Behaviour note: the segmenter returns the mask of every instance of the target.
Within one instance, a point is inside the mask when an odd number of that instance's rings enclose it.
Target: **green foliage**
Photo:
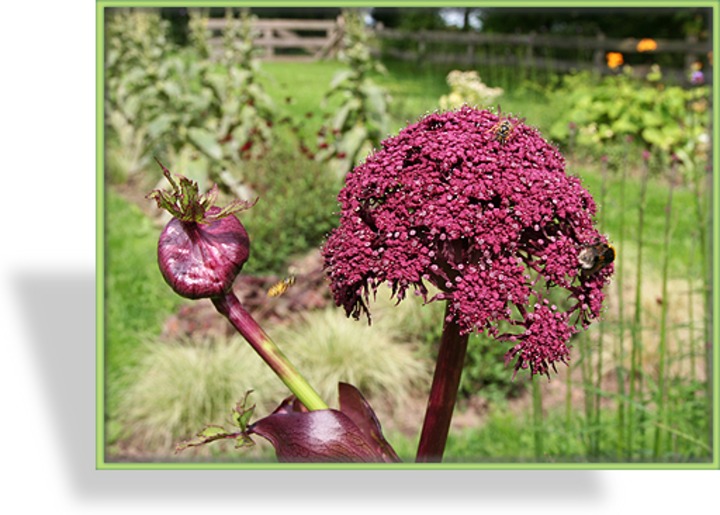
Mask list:
[[[246,159],[257,157],[267,151],[274,138],[271,130],[275,117],[275,105],[258,80],[262,74],[260,61],[258,57],[260,49],[253,43],[252,19],[244,9],[239,19],[234,17],[232,9],[227,9],[220,62],[221,66],[217,68],[209,68],[203,78],[203,85],[211,91],[213,100],[205,124],[201,129],[205,137],[203,141],[193,138],[193,143],[202,151],[217,160],[224,159],[232,162],[239,156]]]
[[[172,294],[160,274],[156,260],[159,229],[135,206],[109,190],[106,195],[105,261],[106,265],[105,288],[105,336],[106,370],[108,409],[113,411],[123,386],[127,384],[126,369],[137,364],[142,339],[159,334],[164,319],[182,302],[180,297]]]
[[[528,411],[516,413],[495,408],[491,410],[486,419],[479,427],[470,428],[449,434],[444,462],[536,462],[532,414]],[[602,410],[602,416],[596,421],[587,420],[580,410],[575,411],[569,420],[559,409],[549,409],[539,428],[543,442],[543,453],[540,461],[551,463],[630,462],[624,454],[618,454],[616,444],[619,436],[615,426],[615,414],[612,408]],[[638,442],[635,461],[664,463],[707,462],[712,458],[708,439],[707,413],[704,409],[700,417],[694,418],[687,413],[673,413],[678,416],[671,424],[671,438],[667,439],[657,460],[652,459],[649,440]],[[585,441],[589,434],[603,434],[599,455],[592,457],[587,456]],[[637,419],[648,428],[654,427],[656,415],[655,411],[643,411]],[[682,395],[680,403],[693,400],[693,396]]]
[[[496,340],[485,335],[473,333],[470,338],[459,391],[460,395],[467,398],[474,396],[484,398],[496,403],[521,395],[526,390],[526,382],[519,379],[513,380],[513,369],[511,364],[506,366],[504,357],[509,348]]]
[[[335,96],[340,98],[341,102],[328,126],[324,130],[325,141],[321,141],[317,158],[322,161],[329,161],[338,176],[343,176],[356,165],[374,148],[378,148],[381,142],[387,135],[389,122],[388,115],[388,96],[385,90],[376,84],[371,77],[372,72],[384,72],[384,68],[372,57],[368,43],[368,37],[360,14],[354,10],[344,10],[345,32],[340,60],[346,63],[349,69],[338,72],[333,79],[324,97],[325,101]]]
[[[267,155],[247,164],[245,171],[247,182],[260,198],[255,206],[243,215],[242,220],[251,238],[251,257],[243,270],[247,273],[284,273],[286,264],[290,257],[319,246],[337,222],[335,212],[337,208],[336,198],[339,184],[327,175],[322,164],[312,160],[297,156],[290,148],[278,146]]]
[[[272,129],[276,120],[276,108],[271,98],[266,92],[260,79],[262,75],[258,48],[253,42],[252,19],[246,10],[242,10],[240,18],[236,18],[232,9],[228,8],[226,12],[223,40],[218,66],[204,65],[201,77],[202,92],[210,95],[210,102],[201,125],[188,129],[188,143],[201,152],[208,161],[208,178],[235,196],[248,198],[254,194],[245,182],[242,162],[254,159],[265,154],[276,140]],[[193,31],[192,39],[200,56],[210,51],[207,41],[207,17],[201,12],[192,10],[191,14]]]
[[[391,123],[391,133],[395,134],[410,122],[415,121],[424,114],[434,111],[438,108],[438,98],[447,93],[446,75],[453,70],[452,66],[427,68],[421,68],[402,61],[385,59],[382,63],[388,68],[388,73],[375,77],[376,81],[388,92],[393,101],[389,104],[389,111],[392,116]]]
[[[704,86],[686,90],[678,86],[668,86],[656,80],[637,81],[627,73],[606,77],[597,82],[587,71],[565,77],[561,88],[553,95],[552,102],[563,114],[550,129],[550,137],[568,145],[573,140],[578,146],[602,152],[608,143],[621,143],[629,137],[643,143],[644,147],[657,149],[668,155],[673,153],[681,155],[688,163],[707,160],[708,144],[707,140],[709,119],[708,110],[710,89]]]
[[[110,18],[107,31],[109,51],[107,75],[108,88],[107,103],[108,120],[111,130],[109,137],[113,176],[118,180],[124,179],[123,169],[131,174],[146,165],[151,154],[161,152],[171,155],[167,160],[173,169],[175,160],[188,161],[189,148],[199,152],[203,157],[192,159],[202,165],[205,177],[237,196],[248,197],[252,194],[244,185],[239,161],[254,158],[265,153],[275,140],[272,130],[275,119],[275,106],[259,81],[260,65],[252,38],[250,19],[245,12],[239,20],[227,9],[226,29],[219,65],[212,64],[209,59],[211,51],[206,28],[208,19],[199,11],[191,11],[191,41],[197,46],[181,51],[170,46],[165,37],[166,24],[152,11],[120,11]],[[134,25],[149,26],[147,33],[130,30]]]
[[[496,33],[519,33],[524,34],[532,32],[574,36],[596,37],[599,32],[610,38],[641,37],[648,34],[656,38],[677,39],[692,35],[707,33],[709,20],[701,7],[668,10],[652,9],[620,12],[613,10],[536,9],[529,11],[520,9],[511,11],[503,8],[483,8],[480,13],[483,32]],[[675,57],[676,64],[681,64],[682,55],[678,53]]]
[[[415,31],[422,30],[435,30],[442,29],[446,27],[444,20],[440,15],[440,8],[419,8],[397,7],[383,7],[381,8],[372,8],[371,13],[374,20],[383,24],[384,27],[391,28],[397,28]]]
[[[641,193],[641,185],[638,179],[625,179],[618,173],[608,174],[605,186],[607,190],[604,206],[599,206],[605,212],[602,221],[604,230],[614,244],[619,255],[629,263],[633,260],[638,250],[635,238],[638,221],[638,205]],[[666,178],[653,173],[648,179],[643,232],[648,235],[644,243],[644,266],[654,270],[659,270],[662,262],[662,238],[666,205],[669,187]],[[691,248],[697,233],[697,223],[692,216],[678,216],[675,222],[672,248],[673,256],[670,263],[670,277],[684,277],[691,260]],[[602,187],[602,179],[600,166],[587,165],[574,171],[582,178],[584,188],[594,194],[597,200]],[[695,193],[685,188],[678,188],[674,193],[674,204],[691,209],[695,202]],[[620,247],[617,239],[624,224],[626,237],[630,235],[633,239],[627,239]],[[625,195],[625,208],[621,204],[621,195]]]
[[[148,154],[156,145],[157,133],[153,131],[153,122],[163,114],[165,106],[159,99],[171,67],[167,64],[161,65],[164,55],[171,55],[172,46],[165,36],[167,25],[154,10],[110,10],[106,24],[106,44],[107,48],[105,73],[106,81],[106,121],[117,140],[117,152],[111,156],[116,162],[112,164],[118,181],[142,168],[148,161]]]

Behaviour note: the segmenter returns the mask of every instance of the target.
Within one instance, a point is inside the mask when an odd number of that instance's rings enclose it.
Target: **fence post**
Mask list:
[[[690,70],[693,63],[699,59],[695,53],[688,52],[685,56],[685,65],[684,67],[685,71]],[[695,45],[698,41],[697,35],[689,34],[686,37],[686,43],[689,45]]]
[[[601,76],[604,68],[604,59],[605,49],[604,45],[605,37],[604,33],[598,32],[596,38],[598,41],[598,48],[595,49],[593,60],[593,68],[594,72],[597,76]]]
[[[466,51],[467,65],[474,65],[475,61],[475,46],[473,42],[468,42],[468,43]]]
[[[265,58],[272,58],[275,53],[275,49],[273,43],[273,29],[270,27],[264,29],[263,34],[263,38],[268,42],[265,53]]]
[[[418,34],[418,39],[417,54],[416,59],[419,64],[423,62],[426,51],[425,31],[421,30]]]
[[[523,75],[525,79],[533,80],[533,81],[537,80],[537,75],[535,67],[535,63],[533,62],[534,54],[534,41],[536,33],[535,31],[531,31],[527,37],[527,44],[525,56],[525,62],[526,60],[525,69]]]

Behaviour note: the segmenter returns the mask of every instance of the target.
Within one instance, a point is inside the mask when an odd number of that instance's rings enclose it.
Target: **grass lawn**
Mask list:
[[[106,409],[111,414],[116,407],[119,397],[132,378],[130,372],[138,362],[143,351],[143,343],[159,335],[165,318],[182,302],[181,298],[171,292],[160,274],[156,261],[157,243],[159,231],[137,206],[130,203],[108,188],[105,199],[106,218],[105,249],[106,270],[105,277],[105,361]],[[110,433],[117,429],[111,426]]]

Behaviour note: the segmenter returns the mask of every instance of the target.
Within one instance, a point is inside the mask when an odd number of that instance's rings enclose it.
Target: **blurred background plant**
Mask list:
[[[125,9],[111,12],[106,21],[106,33],[107,49],[105,71],[106,83],[105,108],[106,122],[109,126],[107,152],[107,166],[109,179],[115,182],[122,182],[141,171],[150,162],[152,153],[168,145],[175,147],[183,137],[168,130],[174,124],[183,130],[198,117],[209,101],[201,95],[182,95],[189,71],[196,76],[199,64],[184,57],[167,38],[168,22],[162,19],[156,11]]]
[[[483,83],[477,71],[474,70],[468,71],[453,70],[447,76],[446,80],[451,90],[449,94],[441,96],[439,102],[440,108],[444,110],[456,109],[465,104],[480,108],[485,108],[495,104],[496,100],[501,96],[503,92],[502,88],[492,88]]]
[[[259,80],[262,74],[259,56],[260,49],[255,45],[251,17],[247,9],[242,9],[237,17],[233,8],[225,8],[225,27],[217,65],[211,65],[209,61],[211,49],[207,41],[207,11],[191,11],[193,41],[199,57],[207,64],[201,79],[203,88],[210,93],[210,102],[207,107],[202,125],[188,129],[188,141],[208,160],[206,164],[208,179],[218,184],[235,197],[249,199],[255,195],[245,179],[243,162],[265,155],[276,139],[272,127],[277,122],[276,107]]]
[[[254,193],[244,180],[242,162],[265,154],[275,140],[276,107],[260,81],[261,70],[251,26],[252,20],[246,9],[237,18],[232,7],[225,10],[227,28],[217,62],[213,61],[207,26],[207,10],[190,10],[189,37],[192,46],[180,48],[171,43],[165,35],[168,23],[152,10],[132,10],[115,12],[108,18],[107,103],[107,120],[111,128],[108,144],[108,166],[110,178],[122,182],[148,165],[151,155],[160,154],[171,164],[181,166],[187,175],[204,187],[210,182],[216,183],[226,192],[240,198],[250,198]],[[155,178],[160,172],[151,172]]]
[[[565,76],[559,90],[550,96],[550,100],[561,114],[550,128],[550,136],[564,145],[574,145],[572,149],[592,153],[597,158],[602,153],[607,154],[608,145],[620,145],[629,138],[646,147],[656,149],[667,157],[675,154],[688,169],[700,166],[707,162],[709,155],[710,125],[709,100],[710,89],[705,84],[688,89],[663,83],[661,69],[654,64],[643,81],[633,78],[631,67],[625,66],[622,73],[596,81],[586,72]]]
[[[322,99],[324,103],[334,97],[340,97],[340,104],[335,110],[328,124],[321,131],[317,158],[322,161],[328,161],[337,176],[342,177],[365,157],[374,148],[378,148],[382,139],[388,135],[389,127],[388,105],[390,98],[385,90],[373,80],[373,74],[386,72],[385,68],[373,57],[369,44],[369,36],[365,28],[363,19],[358,10],[348,9],[343,10],[344,30],[343,46],[338,59],[347,65],[348,69],[340,71],[334,76],[329,88]]]

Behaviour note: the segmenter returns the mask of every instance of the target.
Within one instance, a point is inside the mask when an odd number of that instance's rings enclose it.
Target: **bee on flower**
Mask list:
[[[615,260],[616,254],[614,247],[598,240],[595,244],[583,246],[578,255],[578,261],[582,276],[587,277],[591,276]]]
[[[515,128],[521,123],[525,121],[525,118],[514,120],[512,120],[508,117],[502,117],[500,106],[498,106],[498,114],[500,117],[499,122],[485,132],[493,134],[493,140],[498,141],[502,144],[505,144],[511,137]]]

